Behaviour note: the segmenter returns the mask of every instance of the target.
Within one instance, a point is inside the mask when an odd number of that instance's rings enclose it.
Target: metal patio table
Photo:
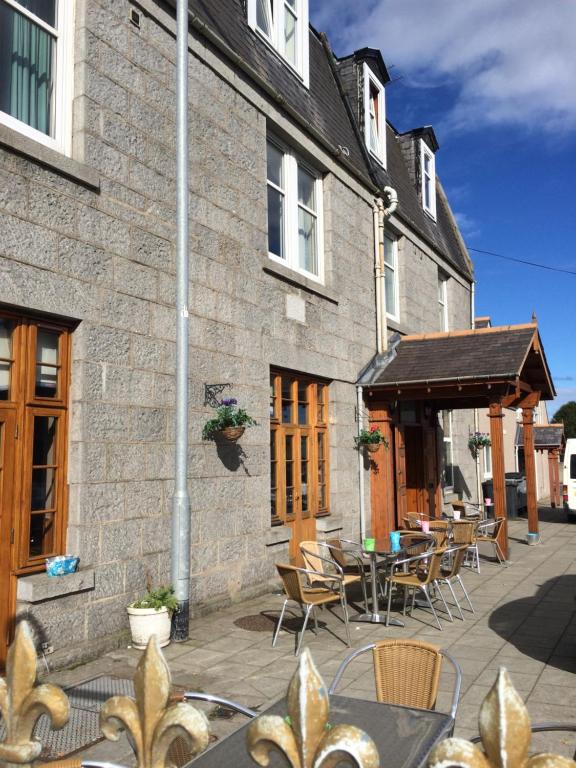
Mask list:
[[[383,564],[386,569],[396,560],[407,556],[407,545],[402,546],[402,537],[400,550],[392,551],[390,540],[386,537],[375,539],[375,547],[374,551],[362,551],[363,556],[370,558],[371,589],[372,605],[372,613],[365,613],[352,617],[352,621],[360,621],[365,622],[386,624],[386,613],[380,613],[378,599],[378,557],[382,558],[381,564]],[[414,535],[410,535],[410,547],[421,543],[429,542],[429,537],[422,537],[421,542]],[[390,618],[388,623],[390,626],[405,627],[404,622],[396,618]]]
[[[374,740],[379,752],[381,766],[388,768],[419,768],[424,764],[431,749],[441,739],[448,736],[453,726],[453,717],[444,713],[381,703],[332,694],[330,698],[330,710],[329,721],[332,726],[342,723],[354,725],[362,729]],[[221,768],[228,765],[237,768],[254,768],[255,763],[247,752],[246,737],[247,724],[209,749],[187,764],[184,768]],[[285,768],[287,764],[285,757],[272,749],[270,756],[270,768]],[[262,714],[276,714],[282,716],[286,715],[286,701],[282,698]]]

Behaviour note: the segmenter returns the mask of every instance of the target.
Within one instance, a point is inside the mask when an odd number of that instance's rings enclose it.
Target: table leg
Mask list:
[[[386,624],[386,613],[379,613],[378,592],[378,579],[376,553],[372,553],[370,567],[371,579],[372,605],[373,613],[366,613],[355,616],[353,620],[362,622]],[[403,627],[406,625],[401,620],[394,618],[390,618],[389,625]]]

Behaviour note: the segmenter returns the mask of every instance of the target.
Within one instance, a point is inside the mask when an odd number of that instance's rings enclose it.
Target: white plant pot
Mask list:
[[[138,649],[145,649],[151,636],[155,634],[160,647],[164,647],[168,645],[170,641],[171,621],[170,613],[166,607],[156,610],[152,608],[136,608],[128,605],[127,609],[132,637],[132,646]]]

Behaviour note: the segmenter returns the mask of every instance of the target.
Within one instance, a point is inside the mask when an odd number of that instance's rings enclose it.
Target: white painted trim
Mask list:
[[[443,326],[439,331],[449,331],[448,299],[447,285],[449,277],[440,270],[438,270],[438,286],[439,290],[438,303],[442,309],[443,315]]]
[[[269,37],[257,24],[256,0],[248,0],[247,7],[247,18],[248,24],[255,33],[259,35],[268,46],[279,55],[283,63],[296,75],[307,89],[309,85],[309,9],[308,0],[296,0],[295,14],[297,18],[296,29],[296,61],[294,66],[286,57],[285,50],[284,28],[286,9],[284,0],[268,0],[270,5],[272,30]]]
[[[386,116],[385,93],[383,85],[374,74],[366,62],[363,62],[363,79],[364,135],[365,143],[371,155],[386,168],[387,157],[386,144]],[[370,134],[370,87],[371,83],[378,90],[378,116],[377,131],[380,145],[375,152],[371,145]]]
[[[385,239],[387,238],[393,242],[393,258],[394,266],[391,268],[394,276],[394,290],[396,313],[389,312],[386,304],[386,318],[396,322],[400,322],[399,289],[399,275],[398,252],[398,238],[389,232],[385,232]],[[389,267],[384,258],[384,271],[385,275],[384,284],[384,291],[385,289],[387,271]]]
[[[74,81],[74,0],[57,0],[56,18],[57,28],[53,28],[25,9],[21,8],[15,0],[0,0],[5,4],[13,8],[52,35],[55,39],[55,90],[52,106],[51,121],[54,135],[47,135],[23,122],[0,110],[0,122],[8,127],[37,142],[68,156],[71,156],[72,136],[72,105]]]
[[[436,209],[436,183],[435,160],[435,155],[426,144],[424,140],[420,138],[420,152],[421,174],[421,193],[423,210],[435,221],[437,216]],[[425,203],[425,189],[428,182],[430,185],[430,198],[431,204],[428,208]],[[426,156],[430,162],[430,173],[427,177],[425,173],[425,160]]]
[[[324,249],[323,226],[323,191],[322,178],[318,170],[300,158],[294,150],[274,136],[269,135],[266,140],[283,153],[284,189],[267,180],[267,185],[277,189],[284,194],[284,242],[285,258],[281,258],[275,254],[268,251],[268,255],[271,260],[320,284],[324,284]],[[316,245],[318,260],[318,276],[306,270],[299,266],[298,237],[298,213],[299,207],[310,211],[316,218]],[[303,168],[315,178],[315,188],[316,210],[312,210],[298,202],[298,167]]]
[[[492,467],[491,446],[484,446],[483,453],[483,475],[484,479],[492,479],[493,476],[492,471]],[[490,455],[490,462],[489,460],[490,467],[488,468],[487,456]]]

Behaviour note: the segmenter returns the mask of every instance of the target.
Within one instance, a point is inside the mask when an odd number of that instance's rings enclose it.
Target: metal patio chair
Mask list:
[[[461,606],[454,590],[454,583],[457,583],[460,587],[469,606],[471,612],[474,613],[474,609],[464,584],[460,575],[460,571],[467,553],[468,547],[465,543],[445,550],[444,557],[440,567],[440,572],[435,582],[438,586],[445,583],[451,594],[460,617],[460,619],[464,620]]]
[[[297,645],[295,655],[299,653],[310,614],[316,606],[322,606],[335,603],[340,603],[343,610],[348,646],[350,647],[351,643],[344,583],[338,576],[285,564],[277,564],[276,568],[282,580],[286,596],[273,637],[272,646],[275,646],[288,603],[292,601],[298,604],[304,613],[304,620]],[[319,577],[324,580],[320,586],[310,586],[311,583],[319,584]],[[315,627],[317,631],[317,622],[315,612],[313,615]]]
[[[424,709],[435,709],[441,671],[444,659],[449,661],[455,671],[455,680],[450,711],[450,715],[454,724],[459,703],[462,675],[460,666],[450,653],[432,644],[412,639],[399,639],[395,640],[384,640],[369,644],[351,652],[344,660],[338,669],[329,689],[329,695],[334,693],[345,671],[351,662],[363,653],[372,650],[376,691],[376,695],[379,702]]]
[[[430,608],[439,629],[443,629],[432,601],[430,588],[434,587],[440,573],[441,563],[444,551],[443,549],[437,549],[431,552],[397,561],[392,564],[390,576],[388,578],[389,585],[388,594],[387,617],[386,626],[388,626],[391,607],[392,587],[396,586],[404,588],[404,601],[403,612],[405,616],[408,592],[412,588],[413,594],[411,613],[415,605],[416,592],[421,591],[424,595],[427,603]],[[443,604],[450,621],[454,620],[438,584],[436,586],[438,595]]]
[[[503,565],[506,562],[498,541],[498,536],[501,528],[504,522],[504,518],[499,518],[480,522],[477,526],[476,535],[475,539],[468,549],[472,554],[473,559],[472,566],[476,561],[476,568],[478,573],[480,573],[480,567],[478,543],[490,543],[494,548],[494,552],[498,560],[499,564]]]
[[[343,580],[344,587],[360,582],[366,611],[368,611],[367,593],[365,581],[364,565],[360,556],[350,551],[346,551],[332,543],[313,540],[300,542],[300,551],[306,568],[329,575],[318,579],[319,583],[328,580],[334,575]]]

